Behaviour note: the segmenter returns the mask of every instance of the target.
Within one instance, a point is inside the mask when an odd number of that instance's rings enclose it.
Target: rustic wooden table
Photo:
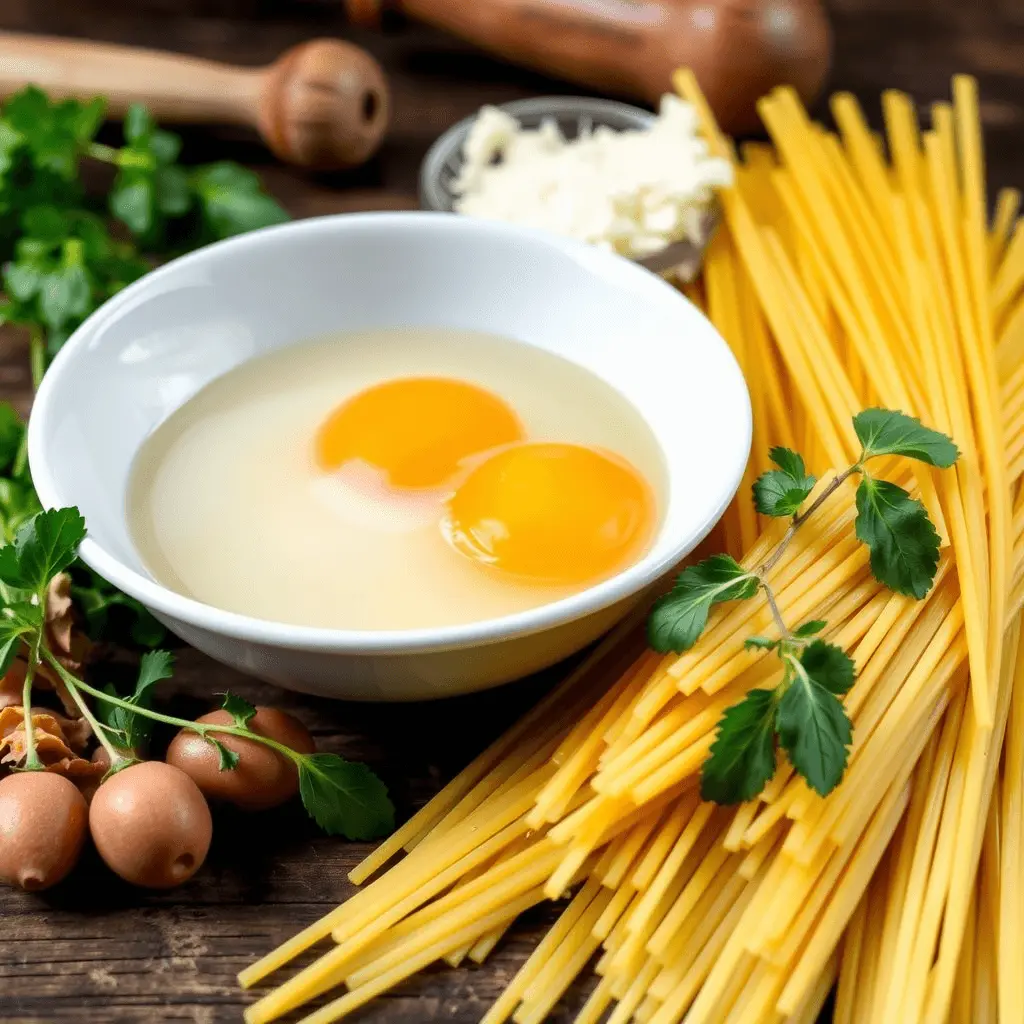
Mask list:
[[[255,818],[220,816],[209,861],[191,885],[169,894],[148,895],[121,885],[91,859],[65,883],[41,897],[0,888],[0,1019],[3,1023],[237,1021],[246,1000],[233,982],[237,970],[349,895],[346,870],[364,854],[365,847],[319,836],[296,806]],[[187,131],[185,156],[192,161],[228,156],[254,166],[296,217],[350,210],[415,208],[417,165],[435,135],[482,104],[566,88],[479,55],[429,30],[407,25],[384,37],[349,33],[336,4],[311,0],[139,0],[128,6],[109,0],[0,0],[0,27],[153,46],[244,63],[266,62],[301,39],[327,35],[354,36],[380,59],[391,78],[395,110],[388,142],[371,164],[350,173],[312,179],[275,164],[253,138],[223,131]],[[877,119],[877,96],[886,86],[909,90],[923,105],[947,95],[948,79],[956,71],[971,71],[981,79],[991,186],[1024,185],[1024,1],[1013,0],[830,0],[837,47],[831,86],[856,92]],[[177,680],[165,689],[167,700],[185,714],[205,711],[212,693],[229,687],[250,699],[281,704],[309,723],[321,748],[368,761],[384,777],[403,816],[422,803],[540,692],[554,674],[483,696],[423,706],[364,706],[293,697],[237,675],[192,652],[182,652]],[[430,972],[372,1007],[358,1019],[388,1024],[476,1021],[525,956],[552,913],[550,909],[530,914],[483,968]],[[23,338],[3,334],[0,338],[0,394],[28,409],[29,389]],[[569,1020],[581,990],[572,991],[558,1020]]]

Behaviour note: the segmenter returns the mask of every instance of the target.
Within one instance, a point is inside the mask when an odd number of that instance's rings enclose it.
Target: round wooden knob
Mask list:
[[[378,149],[387,128],[389,112],[389,91],[381,66],[362,49],[341,41],[324,39],[307,42],[289,49],[265,72],[258,115],[259,130],[274,153],[282,160],[314,169],[328,170],[360,165]]]

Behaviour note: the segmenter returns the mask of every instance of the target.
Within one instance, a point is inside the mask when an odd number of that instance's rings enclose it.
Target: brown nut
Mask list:
[[[212,835],[212,821],[208,805],[195,783],[183,771],[162,762],[154,761],[136,764],[122,770],[105,781],[93,798],[89,810],[89,826],[96,848],[107,865],[122,878],[132,884],[149,888],[171,888],[188,880],[202,864],[208,851]]]
[[[88,811],[84,797],[67,777],[46,771],[24,771],[0,779],[0,879],[31,891],[44,890],[65,878],[76,864],[84,844]]]
[[[165,760],[190,775],[207,798],[229,802],[248,811],[264,810],[280,805],[295,795],[298,790],[298,774],[295,764],[281,754],[258,742],[225,734],[217,734],[217,740],[240,757],[238,764],[233,770],[220,771],[218,753],[208,741],[191,730],[184,729],[171,741]],[[275,708],[260,707],[247,725],[252,731],[277,741],[301,753],[312,753],[316,747],[305,726],[292,716]],[[231,714],[223,710],[217,710],[197,719],[197,723],[228,725],[232,722]]]

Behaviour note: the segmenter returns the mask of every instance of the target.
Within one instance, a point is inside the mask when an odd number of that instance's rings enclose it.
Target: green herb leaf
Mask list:
[[[219,759],[218,767],[220,771],[227,771],[234,770],[240,762],[240,756],[235,752],[229,748],[222,742],[208,733],[205,738],[217,751]]]
[[[102,120],[104,101],[97,99],[84,103],[74,100],[52,101],[38,88],[31,86],[8,98],[4,105],[3,116],[9,129],[22,139],[32,164],[38,172],[49,173],[64,181],[72,181],[77,177],[79,159],[86,143],[90,141]],[[39,181],[31,183],[38,187]]]
[[[919,420],[901,412],[878,408],[863,410],[853,418],[854,429],[863,447],[864,459],[885,455],[896,455],[908,457],[941,468],[948,468],[955,463],[959,455],[957,447],[947,435],[923,426]]]
[[[6,176],[14,165],[17,152],[22,146],[24,142],[24,136],[14,128],[6,121],[0,120],[0,179]]]
[[[653,606],[647,629],[649,643],[657,651],[664,653],[671,651],[679,653],[692,647],[705,627],[711,606],[720,602],[750,598],[757,592],[758,580],[728,555],[715,555],[685,570],[680,574],[672,591],[660,598]]]
[[[780,468],[763,473],[753,484],[753,492],[755,507],[760,514],[776,517],[784,517],[794,515],[811,492],[816,482],[816,477],[806,474],[803,458],[788,448],[776,447],[769,452],[771,460]]]
[[[781,641],[762,636],[750,636],[744,642],[745,649],[759,649],[770,650],[775,649]]]
[[[158,165],[164,166],[172,164],[177,160],[181,150],[181,138],[177,135],[170,132],[158,129],[153,131],[148,140],[147,147]]]
[[[181,168],[168,166],[158,168],[153,179],[155,204],[160,213],[169,218],[181,217],[188,212],[192,204],[192,196],[187,175]]]
[[[827,795],[840,781],[845,771],[852,737],[851,724],[841,700],[817,679],[813,678],[803,664],[793,658],[795,674],[780,700],[776,712],[776,727],[780,743],[796,770],[818,794]]]
[[[156,198],[153,177],[145,173],[127,169],[119,174],[111,191],[109,201],[111,213],[120,220],[136,235],[143,235],[152,228],[154,221]]]
[[[110,583],[79,561],[72,566],[72,597],[85,619],[86,633],[95,641],[116,641],[122,644],[133,644],[141,648],[152,648],[164,642],[167,636],[163,626],[151,613],[135,600],[120,592]]]
[[[222,704],[222,709],[226,710],[232,717],[234,724],[240,727],[246,727],[248,723],[257,713],[256,707],[242,698],[229,692],[224,694],[224,700]]]
[[[98,701],[96,709],[97,716],[106,727],[118,734],[117,745],[126,751],[140,752],[151,737],[154,720],[114,704]],[[173,671],[173,657],[169,652],[157,650],[145,653],[140,660],[139,673],[133,693],[125,699],[132,704],[145,709],[152,708],[152,689],[160,681],[171,678]],[[112,696],[120,696],[109,683],[103,690]]]
[[[0,402],[0,466],[5,471],[11,467],[19,453],[25,433],[25,426],[11,404],[7,402]]]
[[[148,697],[149,691],[159,682],[173,677],[174,656],[170,652],[162,650],[153,650],[141,655],[138,678],[132,699],[137,702],[144,697]]]
[[[929,592],[935,576],[939,560],[939,539],[923,505],[897,485],[865,475],[858,488],[856,496],[857,515],[856,536],[869,547],[871,568],[875,578],[894,591],[921,599]]]
[[[62,265],[51,273],[43,275],[39,289],[39,307],[43,323],[56,330],[62,329],[71,321],[80,322],[92,308],[92,292],[89,274],[84,266],[77,264]]]
[[[133,102],[125,113],[123,124],[123,129],[126,140],[131,143],[138,143],[154,131],[155,123],[151,114],[143,104]]]
[[[263,193],[257,176],[233,163],[224,161],[197,170],[193,176],[193,188],[198,199],[203,222],[211,239],[220,239],[285,221],[289,217],[275,200]]]
[[[775,690],[754,689],[739,703],[727,709],[719,722],[716,738],[702,767],[701,778],[701,797],[722,804],[733,804],[751,799],[763,790],[775,771]]]
[[[42,625],[42,613],[39,606],[20,602],[5,607],[0,614],[0,677],[8,671],[22,646]]]
[[[827,625],[827,620],[812,620],[803,624],[793,631],[794,637],[802,639],[812,637],[823,631]]]
[[[30,479],[12,476],[0,478],[0,544],[12,544],[19,530],[34,516],[42,510]],[[16,467],[7,471],[15,473]]]
[[[32,299],[40,290],[43,275],[38,266],[26,263],[8,263],[3,269],[3,279],[5,290],[12,298],[24,303]]]
[[[812,680],[837,696],[842,696],[849,690],[855,680],[855,664],[848,654],[839,647],[821,640],[814,640],[799,654],[800,664]]]
[[[19,529],[12,544],[0,549],[0,580],[12,587],[40,592],[54,576],[68,568],[75,559],[77,550],[86,533],[84,520],[77,508],[70,507],[40,512]]]
[[[383,783],[366,765],[347,761],[333,754],[304,755],[299,761],[300,794],[306,810],[325,832],[355,840],[370,840],[387,834],[394,829],[394,809]]]

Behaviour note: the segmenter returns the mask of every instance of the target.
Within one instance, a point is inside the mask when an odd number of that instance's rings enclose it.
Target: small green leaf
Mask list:
[[[299,762],[300,793],[305,809],[325,832],[355,840],[370,840],[387,834],[394,829],[394,809],[383,783],[365,764],[346,761],[334,754],[304,755]]]
[[[147,648],[153,648],[166,640],[166,630],[140,603],[119,591],[111,584],[79,561],[72,568],[72,597],[85,618],[86,631],[91,639]]]
[[[217,751],[219,758],[219,762],[218,767],[220,771],[227,771],[234,770],[237,766],[240,760],[240,756],[220,741],[207,733],[206,739]]]
[[[133,143],[141,141],[155,129],[155,123],[148,109],[140,103],[132,103],[126,112],[123,124],[124,135],[127,141]]]
[[[259,180],[255,174],[229,162],[220,162],[195,171],[193,178],[193,185],[198,198],[203,221],[211,237],[219,239],[286,221],[289,217],[276,201],[261,191]]]
[[[719,722],[716,738],[702,767],[701,778],[701,797],[722,804],[733,804],[751,799],[763,790],[775,771],[775,743],[774,738],[775,690],[754,689],[739,703],[727,709]]]
[[[67,211],[59,209],[51,204],[43,203],[34,205],[26,210],[22,218],[22,227],[26,237],[19,240],[19,256],[30,258],[50,252],[61,244],[69,234],[71,227]],[[35,243],[44,243],[44,249],[29,248],[22,254],[22,247],[31,247]]]
[[[154,130],[147,144],[147,148],[158,164],[164,166],[172,164],[176,161],[180,153],[182,144],[181,139],[178,135],[162,130]]]
[[[779,645],[779,641],[762,636],[750,636],[744,642],[744,647],[749,650],[756,649],[770,650],[774,649]]]
[[[760,514],[776,517],[784,517],[794,515],[811,492],[816,482],[816,477],[806,474],[803,458],[797,453],[782,447],[774,447],[769,453],[771,460],[780,468],[763,473],[753,484],[753,492],[755,507]]]
[[[231,716],[235,725],[241,727],[246,727],[248,723],[257,713],[256,707],[242,698],[229,692],[224,694],[222,709],[226,710]]]
[[[51,273],[44,275],[39,292],[39,306],[42,319],[45,324],[56,330],[62,329],[70,321],[80,321],[91,309],[91,285],[88,273],[83,265],[67,265]]]
[[[102,97],[95,97],[87,101],[76,105],[78,109],[73,109],[70,121],[73,134],[80,143],[86,143],[92,140],[103,122],[106,110],[106,100]]]
[[[803,624],[793,631],[793,636],[802,639],[811,637],[816,635],[823,631],[827,625],[827,620],[812,620]]]
[[[24,142],[24,136],[5,121],[0,120],[0,178],[6,175],[14,165],[16,154]]]
[[[7,672],[21,649],[22,645],[41,625],[41,613],[38,606],[22,603],[17,603],[4,608],[0,616],[0,677]]]
[[[671,651],[679,653],[692,647],[705,627],[711,606],[720,602],[750,598],[757,592],[758,580],[728,555],[715,555],[685,570],[680,574],[672,591],[660,598],[654,605],[648,621],[647,633],[650,645],[657,651],[664,653]]]
[[[842,696],[849,690],[855,680],[855,664],[848,654],[839,647],[821,640],[814,640],[799,654],[799,661],[810,678],[833,694]]]
[[[21,447],[25,432],[25,426],[11,404],[7,402],[0,401],[0,472],[7,472],[15,460]],[[3,511],[3,499],[0,495],[0,515]]]
[[[957,447],[947,435],[923,426],[918,419],[900,412],[877,408],[871,408],[863,411],[855,416],[853,421],[856,434],[862,445],[865,459],[883,455],[896,455],[908,457],[941,468],[948,468],[955,463],[959,455]]]
[[[871,568],[875,578],[894,591],[922,599],[930,589],[936,573],[939,560],[939,539],[923,505],[897,485],[865,475],[858,488],[856,496],[857,515],[856,536],[869,547]]]
[[[171,678],[173,674],[174,657],[170,652],[162,650],[151,650],[142,655],[140,661],[138,678],[133,696],[133,700],[137,701],[148,695],[149,691],[159,682]]]
[[[78,547],[86,533],[84,520],[77,508],[71,507],[40,512],[19,529],[12,544],[0,549],[0,580],[11,586],[36,592],[41,591],[54,576],[68,568],[75,559]]]
[[[776,726],[780,744],[786,752],[794,768],[817,793],[824,796],[833,790],[845,772],[852,735],[850,720],[840,699],[813,678],[797,662],[795,675],[778,704],[776,715]]]
[[[96,706],[101,722],[119,735],[118,745],[126,751],[140,752],[151,736],[154,725],[153,720],[121,706],[99,701]],[[158,682],[170,678],[173,673],[173,657],[169,652],[157,650],[145,653],[140,660],[139,673],[134,692],[126,700],[133,705],[146,709],[152,708],[151,691]],[[120,696],[109,683],[103,690],[112,696]]]
[[[193,202],[186,173],[179,167],[159,167],[154,176],[155,201],[158,210],[166,217],[179,217],[188,212]]]
[[[0,524],[2,531],[0,538],[0,545],[13,543],[19,529],[41,510],[38,499],[30,481],[8,477],[0,477]],[[8,466],[6,472],[14,472],[14,467]]]
[[[21,302],[29,302],[38,292],[42,282],[43,275],[39,267],[30,263],[8,263],[5,267],[3,273],[4,288],[9,295]]]
[[[109,197],[110,212],[125,224],[134,235],[142,235],[149,231],[153,225],[156,198],[153,178],[146,174],[133,171],[122,171],[116,180]]]

